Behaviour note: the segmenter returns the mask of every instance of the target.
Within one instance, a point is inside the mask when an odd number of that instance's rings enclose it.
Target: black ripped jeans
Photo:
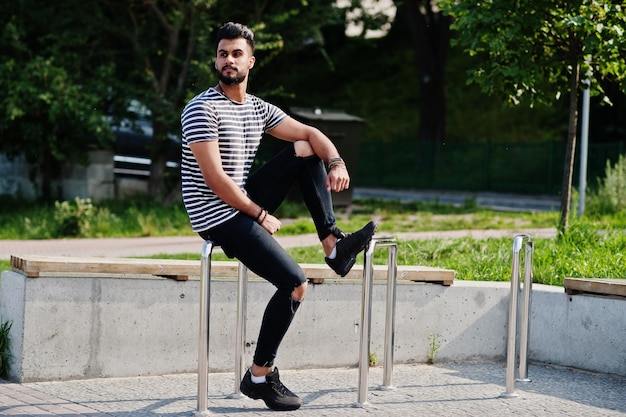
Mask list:
[[[240,212],[238,215],[226,222],[199,234],[206,240],[210,238],[220,245],[227,256],[237,258],[252,271],[275,285],[277,290],[269,302],[265,310],[253,360],[256,365],[265,367],[272,366],[280,344],[290,325],[301,302],[292,299],[291,292],[307,280],[300,266],[286,252],[269,233],[252,218]],[[294,146],[290,144],[251,175],[247,182],[246,189],[251,199],[272,213],[279,207],[294,184],[298,184],[305,203],[312,216],[320,241],[327,237],[336,223],[330,192],[326,188],[326,173],[324,164],[317,156],[303,157],[296,156]]]

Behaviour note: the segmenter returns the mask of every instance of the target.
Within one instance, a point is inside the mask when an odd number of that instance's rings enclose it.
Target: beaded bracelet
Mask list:
[[[259,220],[261,216],[265,210],[265,209],[261,207],[261,209],[259,213],[256,217],[256,222],[260,223]]]
[[[346,165],[343,159],[339,157],[335,157],[337,158],[332,158],[328,161],[328,165],[327,170],[329,171],[336,166],[345,166]]]

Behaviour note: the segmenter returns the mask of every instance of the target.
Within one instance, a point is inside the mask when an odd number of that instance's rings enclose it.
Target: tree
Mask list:
[[[112,75],[110,62],[96,52],[101,26],[100,14],[92,1],[69,1],[59,9],[58,5],[24,0],[17,2],[3,2],[0,8],[0,17],[3,27],[0,40],[0,89],[2,104],[0,118],[0,150],[11,158],[22,154],[36,171],[30,174],[32,179],[41,178],[41,192],[44,199],[54,198],[50,182],[59,176],[63,162],[78,162],[87,163],[87,151],[95,146],[102,146],[113,137],[103,116],[103,99],[107,94],[106,86]],[[81,7],[89,8],[91,14],[81,19],[71,11]]]
[[[415,51],[416,63],[420,75],[420,120],[417,140],[439,142],[445,138],[446,115],[446,102],[444,72],[446,64],[450,38],[449,30],[450,17],[441,13],[435,0],[396,0],[397,11],[394,25],[405,25],[410,35],[411,42]]]
[[[113,0],[105,3],[109,18],[108,34],[116,40],[112,46],[116,64],[116,88],[112,96],[116,113],[123,116],[131,100],[138,100],[149,109],[153,130],[150,153],[151,161],[148,188],[150,195],[163,199],[168,192],[165,181],[165,170],[170,142],[169,137],[178,133],[178,117],[189,87],[186,82],[192,73],[200,79],[209,77],[206,63],[194,62],[198,50],[202,50],[215,24],[212,11],[215,1],[209,0],[195,2],[167,1],[131,1]]]
[[[624,35],[626,28],[626,11],[620,2],[593,0],[573,0],[564,2],[552,0],[520,0],[513,2],[505,0],[471,1],[440,0],[440,5],[453,19],[452,28],[456,31],[454,40],[470,54],[479,57],[474,68],[469,73],[469,82],[478,84],[485,92],[502,97],[504,102],[511,105],[542,103],[552,104],[565,91],[569,96],[569,116],[567,142],[561,196],[560,233],[566,233],[568,226],[575,150],[576,146],[579,90],[588,87],[593,95],[603,95],[600,80],[607,79],[620,84],[623,91],[626,90],[626,43]],[[591,81],[588,86],[583,82],[587,79]]]
[[[44,194],[50,196],[49,182],[60,164],[70,160],[86,162],[87,148],[113,138],[105,115],[112,109],[116,118],[127,117],[126,110],[131,100],[138,100],[150,110],[153,127],[151,158],[150,193],[156,197],[164,197],[169,190],[166,186],[164,176],[169,136],[180,132],[180,113],[186,100],[217,81],[213,67],[215,30],[227,20],[239,21],[253,28],[257,37],[257,54],[262,56],[258,68],[265,66],[282,51],[287,52],[321,40],[320,26],[337,18],[332,0],[317,1],[291,0],[276,2],[240,0],[232,1],[202,0],[187,1],[175,0],[64,0],[51,3],[29,0],[18,0],[0,5],[1,36],[0,41],[0,88],[3,104],[0,120],[0,152],[12,155],[23,153],[32,164],[44,170]]]

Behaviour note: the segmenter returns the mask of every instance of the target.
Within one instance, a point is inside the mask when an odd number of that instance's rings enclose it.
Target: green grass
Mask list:
[[[626,235],[622,229],[601,229],[596,226],[581,222],[572,224],[566,236],[550,239],[542,238],[534,239],[533,272],[535,282],[550,285],[563,285],[563,278],[626,278],[626,261],[624,253],[626,248]],[[512,261],[512,238],[498,238],[478,239],[466,237],[458,239],[439,239],[399,241],[397,261],[399,265],[421,265],[456,270],[456,279],[490,281],[510,281]],[[318,247],[309,247],[289,250],[299,262],[311,262],[322,259],[322,255]],[[386,260],[386,251],[377,251],[374,262],[384,264]]]
[[[61,237],[43,233],[43,226],[36,228],[32,224],[47,225],[69,224],[77,227],[64,229],[78,231],[81,236],[97,236],[116,237],[139,236],[192,235],[183,205],[166,206],[153,201],[131,200],[103,203],[84,210],[85,202],[76,202],[75,207],[63,207],[63,216],[58,215],[59,207],[49,206],[23,206],[13,210],[4,207],[0,212],[0,239]],[[626,278],[626,263],[623,254],[626,248],[626,213],[620,212],[615,214],[574,219],[566,236],[552,239],[534,239],[533,273],[536,282],[561,286],[565,277],[608,278]],[[374,217],[379,223],[379,233],[388,234],[411,231],[434,231],[472,229],[515,229],[555,227],[558,220],[557,212],[526,213],[500,212],[478,208],[471,199],[460,207],[435,203],[401,203],[397,201],[359,200],[348,210],[338,210],[338,225],[345,230],[355,230]],[[498,238],[478,239],[466,237],[457,239],[399,240],[398,265],[422,265],[456,270],[456,279],[473,280],[507,281],[511,278],[512,238]],[[287,203],[276,213],[285,223],[278,235],[292,235],[315,232],[312,222],[303,214],[307,211],[301,204]],[[324,256],[320,245],[310,247],[292,248],[287,250],[299,263],[322,263]],[[199,254],[159,255],[153,258],[199,259]],[[385,251],[377,251],[375,263],[386,262]],[[0,260],[0,269],[10,269],[9,260]],[[215,260],[226,260],[225,256],[216,253]],[[26,219],[38,219],[30,221],[31,226],[25,226]],[[87,221],[88,227],[80,226],[81,221]],[[90,216],[81,217],[83,212],[88,212]]]
[[[136,199],[106,201],[96,205],[87,200],[77,200],[54,204],[30,203],[10,201],[0,207],[0,239],[43,239],[73,237],[119,237],[192,235],[187,215],[182,204],[167,205],[154,200],[135,198]]]
[[[167,205],[153,200],[136,198],[135,199],[108,201],[96,204],[88,200],[78,200],[54,204],[38,204],[15,202],[8,202],[0,207],[0,239],[39,239],[85,237],[183,236],[193,235],[188,218],[182,203]],[[387,232],[449,230],[470,229],[493,229],[531,227],[553,227],[557,221],[556,213],[506,213],[478,208],[472,199],[460,207],[431,202],[401,203],[397,201],[357,200],[348,213],[345,209],[338,209],[338,224],[344,229],[351,230],[361,227],[363,223],[374,217],[379,223],[379,231]],[[279,235],[292,235],[315,232],[312,222],[305,214],[307,209],[301,204],[288,202],[282,205],[277,214],[285,223]]]
[[[544,238],[534,239],[533,268],[534,282],[550,285],[563,285],[563,278],[626,278],[626,261],[624,253],[626,248],[626,235],[622,229],[600,228],[596,225],[585,222],[577,222],[571,225],[566,237],[548,239]],[[457,239],[402,240],[398,241],[398,265],[420,265],[456,270],[456,279],[467,280],[494,281],[510,281],[512,262],[512,238],[494,238],[480,239],[465,237]],[[324,255],[320,245],[286,249],[299,263],[322,263]],[[187,254],[183,255],[157,255],[153,258],[170,258],[200,260],[199,254]],[[376,251],[374,260],[375,264],[386,264],[386,251]],[[223,254],[219,253],[214,255],[214,260],[228,260]],[[362,253],[356,262],[363,263]]]

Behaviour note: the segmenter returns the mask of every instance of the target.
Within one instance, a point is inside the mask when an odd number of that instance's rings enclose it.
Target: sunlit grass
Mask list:
[[[566,235],[549,239],[542,238],[534,239],[533,271],[536,282],[561,286],[565,277],[588,278],[626,278],[626,235],[624,231],[625,213],[578,218],[572,221]],[[347,231],[356,230],[372,218],[379,222],[378,234],[425,231],[546,228],[555,226],[558,220],[558,212],[498,212],[479,208],[470,201],[459,207],[434,203],[401,203],[397,201],[359,200],[349,209],[337,209],[338,226]],[[464,237],[452,239],[399,240],[398,265],[420,265],[456,270],[456,279],[471,280],[506,281],[510,279],[512,259],[512,238],[491,238],[481,239]],[[88,231],[95,236],[114,237],[184,235],[193,235],[182,205],[167,206],[153,201],[131,200],[124,202],[110,202],[96,206]],[[55,220],[53,207],[22,207],[17,210],[10,210],[5,206],[0,212],[0,237],[7,239],[54,237],[43,232],[44,226],[50,226]],[[279,236],[315,233],[313,223],[305,216],[306,210],[301,204],[289,203],[281,207],[277,215],[284,223]],[[320,244],[312,247],[288,248],[288,252],[300,263],[324,263]],[[199,254],[184,254],[174,255],[156,254],[153,258],[200,259]],[[386,251],[376,251],[375,263],[386,263]],[[0,269],[10,269],[9,260],[0,260]],[[214,260],[227,260],[222,253],[214,253]],[[24,226],[25,219],[30,219],[30,225]],[[361,254],[357,262],[363,262]]]
[[[596,225],[581,221],[572,224],[566,237],[546,238],[534,238],[533,270],[534,282],[551,285],[562,285],[564,278],[626,278],[626,261],[624,253],[626,249],[626,233],[620,228],[601,228]],[[512,238],[491,238],[481,239],[469,237],[454,239],[398,240],[398,265],[413,265],[428,266],[455,270],[457,279],[464,280],[497,281],[510,281],[512,264]],[[323,263],[324,255],[320,245],[286,249],[298,263]],[[200,254],[186,254],[184,255],[156,255],[155,258],[200,259]],[[387,260],[385,251],[375,251],[374,264],[385,264]],[[228,260],[222,253],[216,253],[212,258],[216,260]],[[356,261],[362,264],[363,258],[362,253]]]

